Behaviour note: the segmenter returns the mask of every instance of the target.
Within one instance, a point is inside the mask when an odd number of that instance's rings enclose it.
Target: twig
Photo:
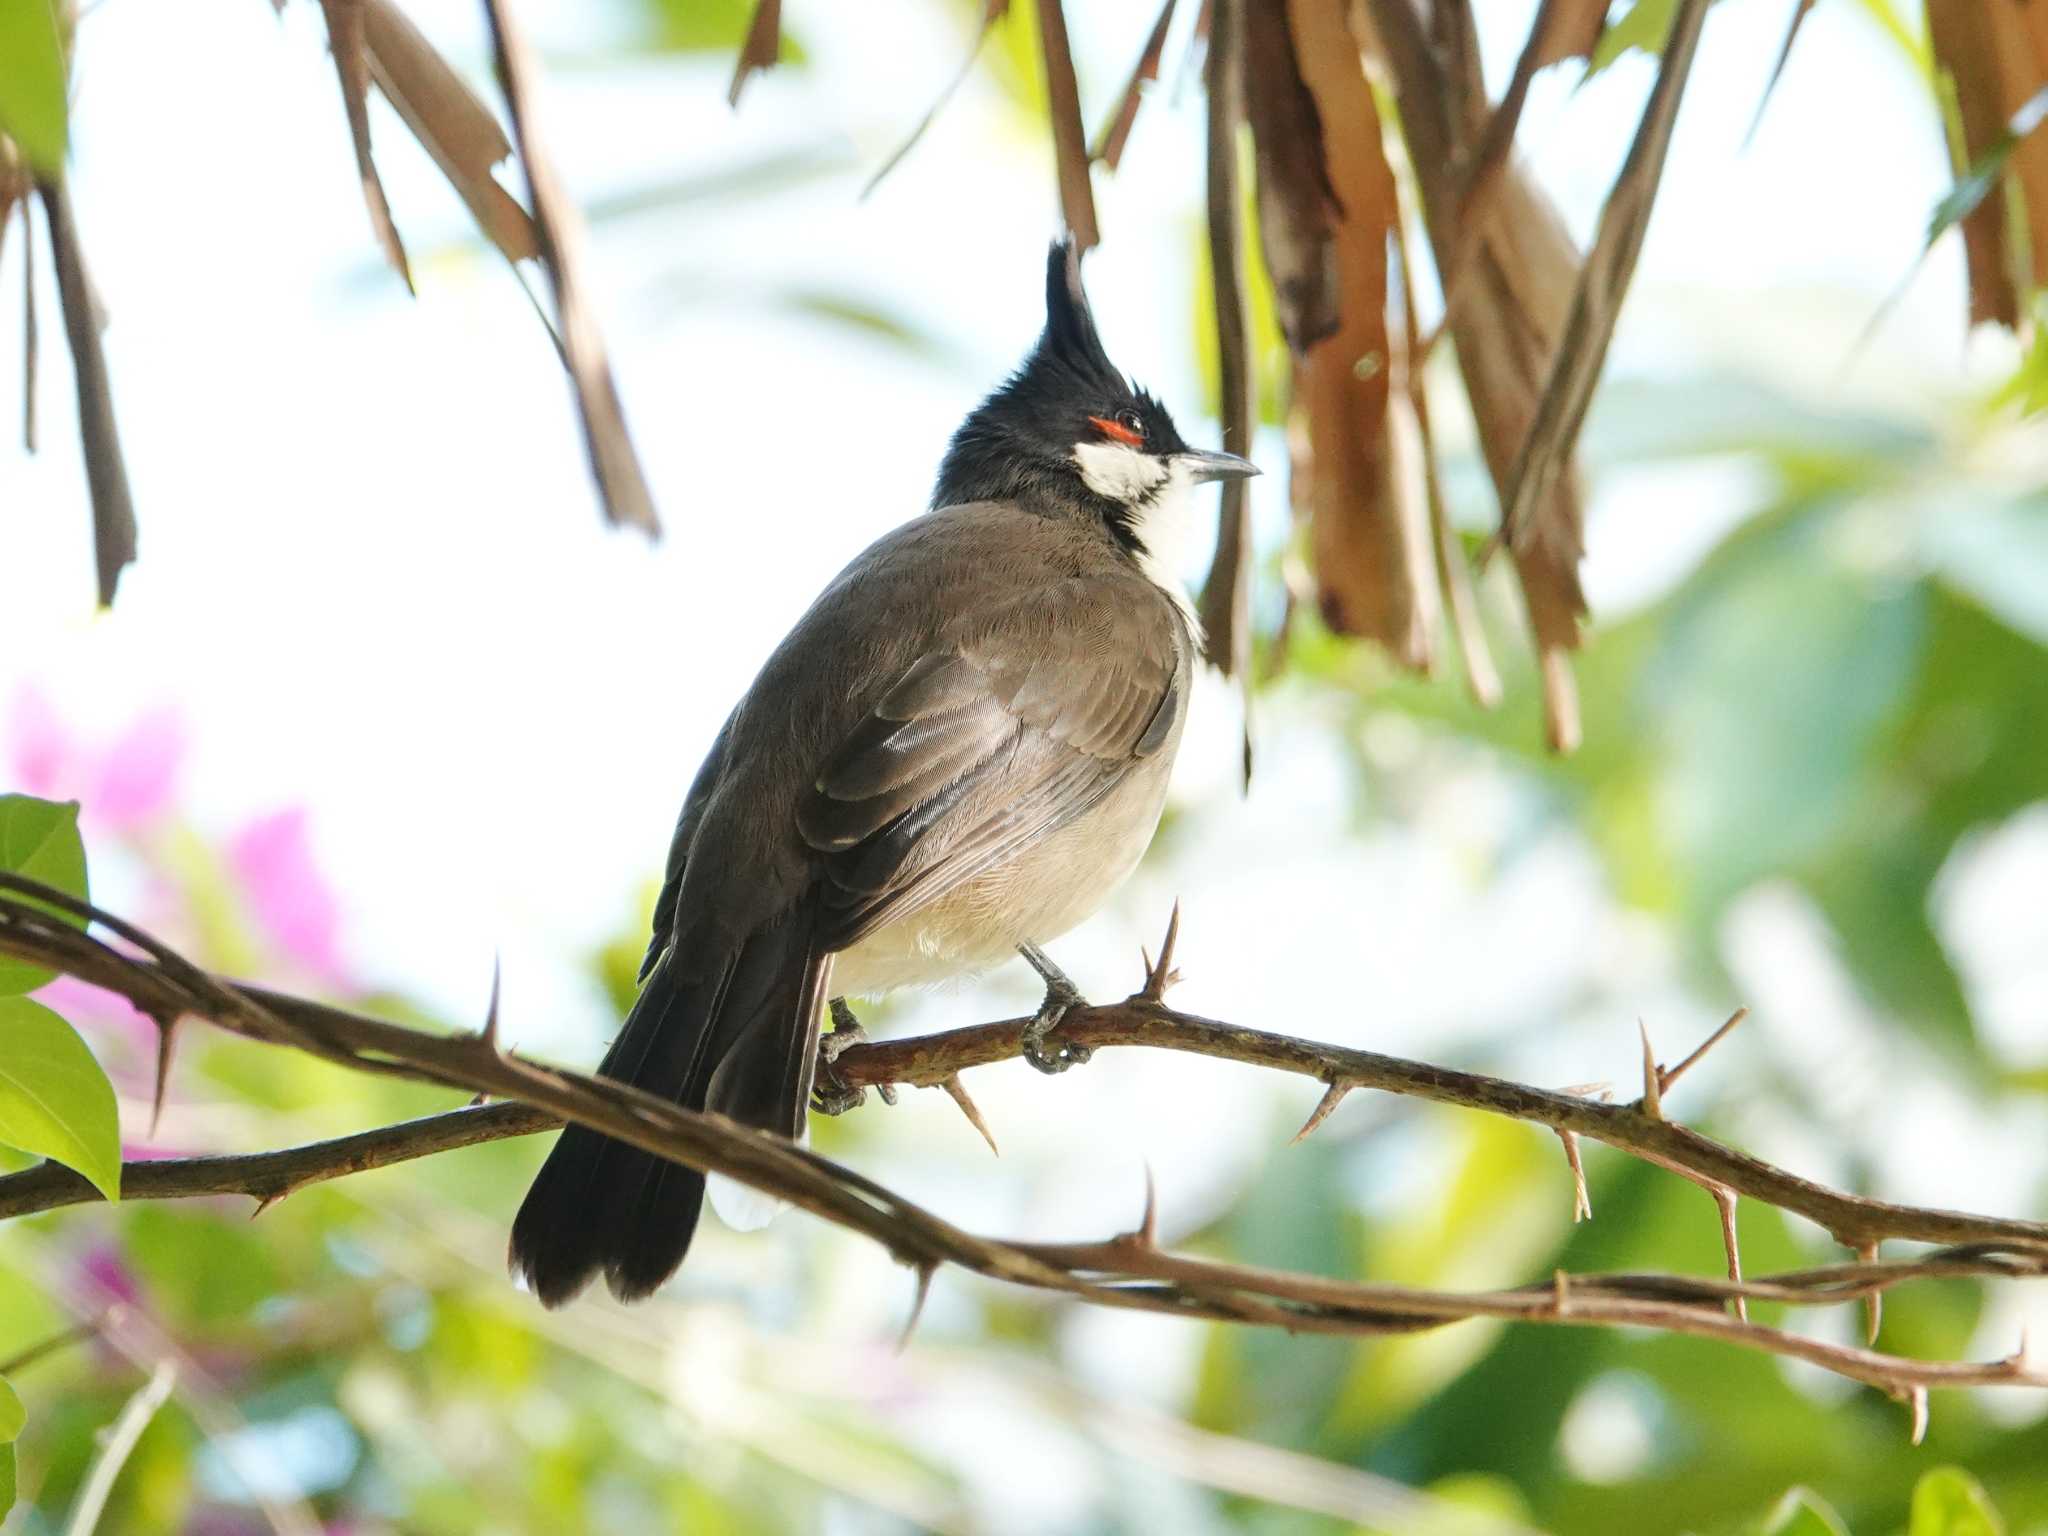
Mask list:
[[[147,1426],[175,1386],[177,1375],[175,1364],[166,1358],[158,1363],[146,1383],[132,1395],[108,1431],[98,1455],[79,1494],[66,1527],[66,1536],[90,1536],[96,1529],[115,1482]]]
[[[1992,1362],[1916,1361],[1748,1323],[1721,1310],[1737,1297],[1817,1305],[1860,1299],[1891,1286],[1940,1274],[2016,1279],[2048,1275],[2048,1225],[1868,1202],[1809,1183],[1628,1106],[1600,1104],[1471,1074],[1328,1047],[1183,1015],[1142,998],[1073,1012],[1066,1027],[1087,1043],[1165,1045],[1488,1109],[1587,1135],[1815,1217],[1837,1233],[1897,1235],[1963,1244],[1923,1259],[1841,1265],[1744,1281],[1677,1275],[1571,1275],[1505,1292],[1460,1293],[1351,1282],[1202,1260],[1157,1247],[1152,1216],[1138,1232],[1098,1243],[1012,1243],[965,1232],[859,1174],[791,1143],[712,1115],[692,1113],[620,1083],[551,1068],[496,1049],[476,1034],[430,1035],[311,1001],[212,978],[107,913],[11,874],[0,888],[34,896],[37,905],[0,895],[0,949],[118,992],[155,1016],[192,1012],[232,1032],[350,1066],[528,1102],[466,1110],[325,1145],[242,1160],[243,1194],[260,1174],[271,1192],[381,1162],[535,1129],[566,1116],[653,1153],[737,1179],[875,1240],[917,1270],[952,1264],[984,1276],[1114,1307],[1337,1334],[1415,1331],[1477,1316],[1576,1326],[1633,1326],[1690,1334],[1797,1359],[1904,1396],[1933,1387],[2048,1382],[2023,1353]],[[942,1082],[963,1066],[1019,1053],[1023,1019],[846,1051],[839,1064],[859,1081]],[[149,958],[124,953],[52,916],[50,907],[102,920],[131,935]],[[0,1181],[0,1209],[31,1210],[68,1202],[20,1198],[23,1182],[48,1176],[34,1170]],[[169,1182],[190,1178],[189,1168],[155,1163]],[[217,1190],[224,1160],[188,1160],[210,1165]],[[129,1190],[147,1199],[147,1179]]]
[[[858,199],[865,201],[912,150],[969,74],[989,33],[1008,11],[1009,0],[985,0],[983,14],[970,47],[960,66],[902,144],[888,157],[863,186]]]
[[[1177,0],[1164,0],[1154,26],[1120,97],[1117,110],[1105,124],[1090,152],[1090,159],[1102,163],[1112,175],[1117,169],[1141,104],[1144,87],[1157,81],[1165,43]]]

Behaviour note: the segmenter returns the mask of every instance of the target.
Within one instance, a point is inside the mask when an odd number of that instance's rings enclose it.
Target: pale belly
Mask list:
[[[928,985],[991,970],[1014,956],[1018,943],[1046,944],[1092,915],[1135,868],[1155,832],[1165,793],[1167,761],[1154,770],[1132,775],[1111,797],[1078,822],[913,913],[882,928],[836,957],[829,988],[833,995],[871,996],[904,986]]]

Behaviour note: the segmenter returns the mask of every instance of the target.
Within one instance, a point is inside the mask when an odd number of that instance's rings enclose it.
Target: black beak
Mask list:
[[[1195,483],[1246,478],[1260,474],[1260,469],[1249,459],[1222,452],[1191,450],[1175,456],[1176,463],[1190,472]]]

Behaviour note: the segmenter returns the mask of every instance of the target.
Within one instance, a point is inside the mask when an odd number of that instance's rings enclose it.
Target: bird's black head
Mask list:
[[[1081,282],[1079,256],[1070,241],[1053,245],[1048,258],[1046,325],[1034,349],[1015,373],[969,416],[952,438],[933,496],[933,507],[992,500],[1015,500],[1047,513],[1080,511],[1100,518],[1117,541],[1139,553],[1160,538],[1162,517],[1197,483],[1258,473],[1248,460],[1188,448],[1163,405],[1127,380],[1106,357]]]

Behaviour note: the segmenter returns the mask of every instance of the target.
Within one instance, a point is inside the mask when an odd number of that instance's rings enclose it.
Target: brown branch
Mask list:
[[[1738,1297],[1814,1306],[1862,1299],[1907,1281],[1940,1275],[2016,1279],[2048,1275],[2048,1226],[1884,1204],[1826,1190],[1629,1107],[1598,1104],[1502,1081],[1205,1021],[1142,998],[1077,1012],[1062,1027],[1074,1043],[1169,1046],[1487,1109],[1592,1136],[1720,1181],[1820,1219],[1834,1231],[1875,1232],[1959,1245],[1919,1259],[1837,1265],[1746,1281],[1675,1275],[1565,1275],[1521,1289],[1467,1294],[1364,1284],[1196,1259],[1158,1246],[1153,1202],[1139,1231],[1101,1243],[1010,1243],[965,1232],[859,1174],[788,1142],[712,1115],[692,1113],[616,1082],[544,1066],[501,1051],[485,1034],[429,1035],[312,1001],[217,979],[117,918],[18,876],[0,875],[0,890],[34,898],[0,897],[0,948],[120,994],[157,1019],[192,1014],[238,1035],[307,1052],[339,1064],[527,1102],[464,1110],[286,1152],[132,1166],[130,1198],[153,1190],[275,1196],[315,1180],[573,1119],[662,1156],[727,1175],[874,1239],[920,1273],[949,1264],[987,1276],[1108,1306],[1339,1334],[1419,1330],[1479,1316],[1542,1324],[1645,1327],[1708,1337],[1768,1353],[1799,1358],[1911,1401],[1931,1387],[2048,1381],[2023,1355],[1993,1362],[1921,1362],[1741,1321],[1722,1309]],[[1018,1055],[1023,1020],[847,1050],[837,1064],[850,1081],[942,1083],[961,1067]],[[0,1180],[3,1210],[47,1209],[65,1187],[42,1169]],[[69,926],[48,909],[89,917],[125,937],[135,953]]]

